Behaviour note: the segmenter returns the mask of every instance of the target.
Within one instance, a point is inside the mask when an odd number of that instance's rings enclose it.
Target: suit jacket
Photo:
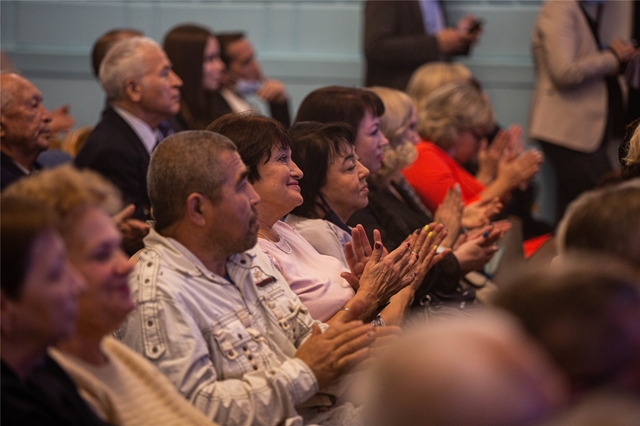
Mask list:
[[[367,0],[364,9],[364,47],[367,66],[366,75],[366,86],[377,85],[394,88],[404,91],[413,72],[421,65],[427,62],[448,59],[439,51],[435,36],[426,33],[420,6],[417,0],[403,1],[389,1]],[[441,9],[444,15],[444,6],[440,3]]]
[[[268,103],[270,112],[272,118],[280,122],[285,128],[289,128],[291,124],[291,120],[289,110],[288,100],[284,103],[278,103],[270,102]],[[217,91],[215,94],[215,103],[218,114],[217,118],[223,115],[233,112],[230,105],[222,95]]]
[[[0,153],[0,184],[2,191],[7,186],[20,179],[28,175],[21,169],[19,168],[9,156],[1,152]],[[32,170],[38,170],[42,169],[42,165],[36,161],[32,167]]]
[[[536,84],[532,100],[528,137],[541,140],[574,150],[587,153],[596,152],[603,139],[606,125],[608,96],[605,77],[617,74],[619,65],[615,54],[609,50],[600,50],[588,22],[577,1],[556,1],[545,1],[540,11],[532,36],[532,48],[536,71]],[[624,33],[629,28],[622,17],[629,6],[627,1],[611,1],[604,4],[600,27],[601,42],[607,45],[616,34],[628,39]],[[611,33],[613,27],[622,32],[617,34]]]
[[[150,203],[147,191],[147,181],[146,177],[150,156],[142,142],[135,132],[123,118],[112,107],[107,107],[103,113],[102,118],[91,133],[75,159],[76,166],[80,168],[89,168],[98,172],[120,189],[125,204],[133,203],[136,207],[134,215],[135,219],[146,220],[150,218]]]

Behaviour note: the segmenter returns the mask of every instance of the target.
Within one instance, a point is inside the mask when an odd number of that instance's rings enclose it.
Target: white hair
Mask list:
[[[162,50],[161,46],[157,42],[150,38],[146,37],[134,37],[116,43],[108,52],[101,64],[99,72],[99,78],[103,88],[107,96],[107,101],[112,102],[121,101],[124,97],[126,80],[131,78],[136,79],[141,78],[145,68],[144,56],[140,53],[144,47],[155,47]]]

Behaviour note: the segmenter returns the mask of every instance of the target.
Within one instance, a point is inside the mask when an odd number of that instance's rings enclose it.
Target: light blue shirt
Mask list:
[[[425,31],[429,34],[435,35],[442,30],[445,26],[443,13],[437,0],[418,0],[421,9]]]

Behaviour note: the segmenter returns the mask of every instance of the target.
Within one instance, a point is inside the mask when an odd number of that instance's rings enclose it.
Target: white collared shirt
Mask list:
[[[231,90],[223,87],[220,91],[220,94],[227,102],[232,111],[232,112],[236,113],[250,111],[257,111],[254,107],[243,98],[236,93]]]
[[[114,110],[126,121],[138,136],[150,155],[158,141],[162,139],[162,136],[159,136],[157,130],[153,130],[148,124],[129,112],[119,107],[113,106]]]

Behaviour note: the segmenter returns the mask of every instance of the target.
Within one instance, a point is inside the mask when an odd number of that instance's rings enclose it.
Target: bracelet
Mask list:
[[[339,311],[349,311],[349,308],[345,307],[341,307]]]

